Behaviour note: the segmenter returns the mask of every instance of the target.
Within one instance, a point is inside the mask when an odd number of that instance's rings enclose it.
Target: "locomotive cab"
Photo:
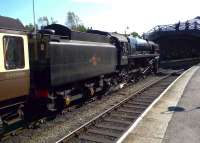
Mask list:
[[[110,33],[110,35],[111,35],[115,45],[117,49],[118,55],[118,66],[124,66],[128,64],[128,54],[130,50],[129,51],[130,47],[128,41],[128,39],[124,36],[120,34],[116,33]]]
[[[115,32],[108,32],[96,30],[89,30],[86,32],[91,33],[97,34],[104,35],[110,38],[110,43],[111,43],[116,46],[117,52],[117,66],[119,69],[122,65],[122,67],[127,65],[128,63],[128,56],[130,52],[131,47],[130,46],[129,42],[126,36],[123,35]]]

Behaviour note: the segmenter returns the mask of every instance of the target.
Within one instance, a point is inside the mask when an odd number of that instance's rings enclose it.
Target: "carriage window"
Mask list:
[[[24,50],[23,39],[21,37],[9,36],[4,36],[3,39],[4,56],[5,69],[6,68],[8,70],[15,69],[19,69],[24,68],[25,63],[24,62]]]

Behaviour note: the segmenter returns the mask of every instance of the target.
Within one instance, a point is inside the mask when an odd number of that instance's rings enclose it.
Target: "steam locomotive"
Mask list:
[[[136,82],[139,77],[151,72],[157,73],[159,56],[158,52],[159,46],[153,42],[120,34],[94,30],[88,30],[86,33],[73,31],[65,26],[57,24],[49,25],[35,34],[28,34],[20,21],[10,18],[0,16],[0,131],[3,131],[5,126],[13,124],[22,120],[30,121],[38,117],[48,114],[62,111],[67,106],[76,102],[83,103],[89,98],[96,96],[100,98],[102,94],[114,87],[118,87],[122,83]]]

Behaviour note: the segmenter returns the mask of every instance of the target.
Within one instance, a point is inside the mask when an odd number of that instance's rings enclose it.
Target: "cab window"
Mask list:
[[[4,36],[3,39],[4,58],[5,68],[8,70],[15,69],[19,69],[24,68],[25,65],[24,60],[24,46],[22,37],[12,36]]]
[[[124,42],[120,42],[120,44],[122,48],[122,52],[125,54],[129,53],[128,52],[128,44]]]

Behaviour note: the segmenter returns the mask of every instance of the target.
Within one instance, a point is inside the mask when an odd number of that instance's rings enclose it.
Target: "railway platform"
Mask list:
[[[118,143],[200,143],[200,137],[199,135],[200,131],[200,65],[194,66],[186,71],[173,82],[149,107],[140,117],[118,141]]]

